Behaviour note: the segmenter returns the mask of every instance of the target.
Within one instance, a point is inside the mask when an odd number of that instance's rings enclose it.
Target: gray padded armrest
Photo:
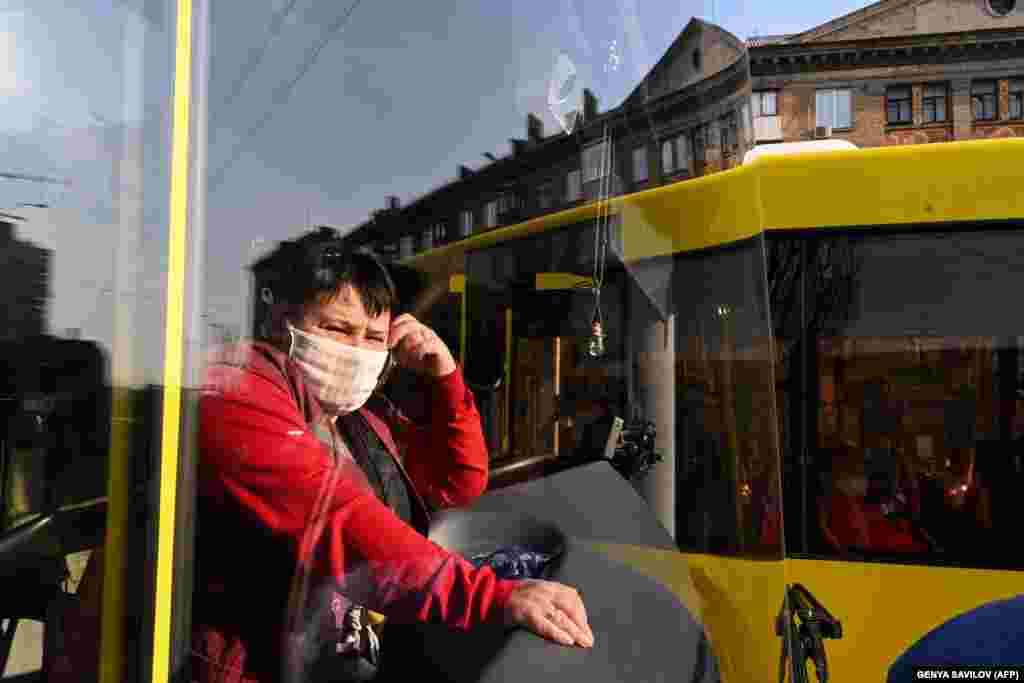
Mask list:
[[[597,462],[567,470],[551,476],[491,492],[478,499],[469,509],[474,511],[526,513],[542,521],[555,523],[564,535],[592,541],[638,545],[675,550],[676,545],[672,537],[653,515],[650,508],[630,484],[606,462]]]
[[[489,627],[458,633],[438,626],[417,626],[418,641],[409,641],[423,659],[415,664],[424,676],[460,683],[584,681],[588,683],[618,683],[623,681],[708,683],[719,680],[716,662],[703,629],[676,595],[658,582],[588,546],[586,540],[674,548],[671,538],[629,484],[605,463],[597,463],[484,496],[468,510],[458,510],[439,515],[432,526],[431,540],[461,554],[505,545],[526,544],[539,550],[562,549],[559,559],[552,564],[550,578],[581,589],[597,643],[593,649],[568,648],[547,641],[527,631]],[[399,656],[392,649],[387,656]]]

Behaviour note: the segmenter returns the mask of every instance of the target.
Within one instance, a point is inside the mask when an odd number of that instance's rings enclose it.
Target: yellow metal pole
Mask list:
[[[170,677],[170,651],[177,482],[182,395],[185,284],[188,237],[191,99],[192,79],[192,0],[179,0],[175,57],[172,144],[165,348],[164,387],[156,564],[152,675],[152,683],[167,683]]]

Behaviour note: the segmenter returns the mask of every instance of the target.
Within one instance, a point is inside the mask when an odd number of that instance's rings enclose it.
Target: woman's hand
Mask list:
[[[540,580],[523,580],[510,595],[505,610],[505,624],[522,626],[547,639],[568,646],[593,647],[594,638],[580,593],[575,589],[559,583]]]
[[[404,314],[394,319],[391,323],[388,339],[388,344],[392,351],[396,363],[403,367],[435,377],[443,377],[456,370],[456,364],[452,354],[442,339],[431,329],[421,323],[410,314]]]

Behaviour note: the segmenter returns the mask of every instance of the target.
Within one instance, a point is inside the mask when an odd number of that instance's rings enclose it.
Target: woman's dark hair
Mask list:
[[[285,242],[271,258],[277,281],[273,293],[276,300],[291,304],[300,305],[332,299],[345,284],[351,285],[369,315],[375,317],[396,307],[398,299],[394,283],[387,269],[373,252],[365,248],[351,248],[338,239],[304,244]]]

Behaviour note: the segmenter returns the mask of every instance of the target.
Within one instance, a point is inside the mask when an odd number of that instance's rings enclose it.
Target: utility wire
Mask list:
[[[270,105],[262,118],[252,127],[248,131],[241,141],[236,145],[228,160],[212,175],[209,187],[211,191],[215,190],[223,179],[227,170],[238,160],[245,146],[272,118],[277,108],[287,103],[295,88],[316,63],[322,51],[338,32],[345,27],[354,11],[363,0],[355,0],[349,8],[325,29],[317,43],[311,49],[295,77],[275,88]]]
[[[250,49],[248,59],[241,69],[239,75],[233,83],[231,90],[220,105],[219,111],[226,109],[241,93],[249,79],[262,62],[272,40],[279,35],[285,20],[297,4],[297,0],[291,0],[288,4],[272,16],[268,28],[267,33],[262,45]]]

